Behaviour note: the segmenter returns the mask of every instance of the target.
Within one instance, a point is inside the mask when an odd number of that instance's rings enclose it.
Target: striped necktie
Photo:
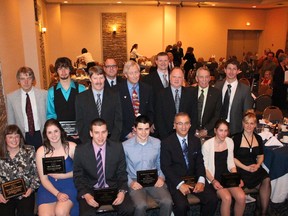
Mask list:
[[[101,153],[102,149],[100,148],[97,154],[96,161],[97,172],[98,180],[98,187],[100,188],[104,188],[105,186],[105,179],[103,165]]]

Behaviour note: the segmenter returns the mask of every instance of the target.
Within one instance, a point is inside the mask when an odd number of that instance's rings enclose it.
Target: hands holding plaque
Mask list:
[[[137,171],[137,182],[143,187],[149,187],[154,186],[158,179],[158,173],[157,169],[154,169],[150,170],[145,170]]]
[[[18,178],[20,179],[17,179],[1,184],[1,187],[3,196],[6,200],[15,197],[20,196],[26,193],[26,186],[24,180],[22,178]]]

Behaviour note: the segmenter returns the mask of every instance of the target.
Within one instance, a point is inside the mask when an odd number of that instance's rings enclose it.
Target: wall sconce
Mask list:
[[[47,30],[46,27],[42,27],[41,29],[41,33],[44,34],[45,34]]]
[[[252,24],[250,22],[246,22],[246,26],[250,26]]]
[[[117,35],[116,34],[117,29],[116,26],[113,26],[112,30],[113,32],[112,31],[113,35]]]

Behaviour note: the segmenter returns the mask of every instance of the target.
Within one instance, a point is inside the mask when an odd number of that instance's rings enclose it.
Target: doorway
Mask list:
[[[227,59],[232,56],[236,56],[238,61],[241,62],[243,59],[246,53],[250,51],[254,54],[258,53],[259,39],[260,35],[262,31],[258,30],[228,30],[228,34],[227,53]]]

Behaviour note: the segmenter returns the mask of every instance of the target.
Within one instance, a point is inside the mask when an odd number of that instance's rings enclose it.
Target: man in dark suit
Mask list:
[[[143,77],[143,81],[148,84],[152,86],[153,90],[153,95],[156,95],[160,90],[169,86],[169,72],[168,68],[169,60],[167,53],[163,52],[161,52],[157,54],[156,59],[155,61],[157,66],[157,70],[155,71],[150,71],[149,75]]]
[[[251,95],[250,88],[246,85],[237,81],[237,76],[240,72],[239,67],[239,63],[236,59],[231,59],[226,62],[224,70],[226,75],[226,79],[216,82],[215,87],[222,91],[222,105],[220,117],[227,120],[229,123],[230,134],[232,135],[242,131],[242,121],[243,115],[248,109],[252,109],[254,101]]]
[[[166,178],[167,185],[172,197],[174,204],[174,209],[173,211],[175,216],[185,216],[189,210],[189,204],[186,196],[191,193],[199,198],[202,204],[202,210],[201,215],[206,216],[213,216],[216,209],[218,200],[215,191],[207,181],[205,181],[206,176],[202,153],[201,152],[201,144],[199,138],[189,134],[188,133],[191,126],[189,115],[186,113],[181,112],[175,115],[174,124],[175,130],[177,131],[161,142],[161,149],[160,158],[161,168]],[[182,179],[185,177],[188,178],[195,177],[195,184],[190,184]]]
[[[177,67],[174,67],[170,75],[170,87],[164,89],[157,94],[155,113],[155,126],[161,140],[165,138],[174,132],[173,127],[173,123],[175,114],[179,112],[184,112],[188,113],[189,117],[191,118],[192,126],[190,130],[192,134],[195,132],[197,123],[197,99],[196,95],[192,93],[192,88],[187,88],[182,86],[184,79],[184,74],[181,68]],[[177,91],[178,93],[178,98],[177,95]]]
[[[128,187],[127,183],[128,181],[126,169],[125,155],[121,143],[114,142],[106,139],[108,135],[107,124],[103,119],[97,118],[90,123],[90,134],[92,140],[82,145],[78,145],[75,152],[73,170],[73,174],[74,182],[78,192],[78,197],[80,209],[80,216],[92,216],[96,215],[96,209],[99,205],[94,198],[94,190],[109,187],[118,189],[117,197],[113,202],[113,207],[118,211],[119,215],[133,215],[134,208],[130,197],[127,193]]]
[[[148,116],[153,123],[153,114],[154,116],[153,107],[153,96],[152,87],[145,83],[139,81],[140,77],[140,66],[134,61],[130,60],[125,63],[123,70],[124,75],[126,76],[127,80],[119,84],[118,89],[120,96],[121,103],[122,107],[122,114],[123,120],[121,136],[121,140],[124,141],[131,138],[135,135],[133,128],[134,123],[136,117],[140,115],[144,115]]]
[[[89,69],[89,73],[91,84],[91,88],[81,93],[76,96],[75,106],[76,112],[76,121],[77,127],[81,141],[84,143],[88,142],[90,138],[89,133],[89,125],[92,120],[100,117],[104,119],[107,123],[108,130],[111,140],[119,141],[122,128],[122,113],[121,104],[120,100],[119,93],[108,88],[104,88],[105,79],[103,70],[99,66],[94,66]]]
[[[210,79],[210,73],[207,67],[199,67],[196,72],[196,81],[198,82],[198,86],[192,91],[196,96],[198,100],[197,119],[197,128],[200,136],[207,136],[205,135],[214,136],[214,128],[216,121],[220,118],[221,104],[222,106],[221,99],[221,91],[209,85]]]
[[[117,76],[118,68],[118,66],[115,60],[116,59],[111,58],[107,58],[104,64],[103,68],[105,72],[105,87],[110,87],[112,88],[118,86],[123,80],[121,76]]]

